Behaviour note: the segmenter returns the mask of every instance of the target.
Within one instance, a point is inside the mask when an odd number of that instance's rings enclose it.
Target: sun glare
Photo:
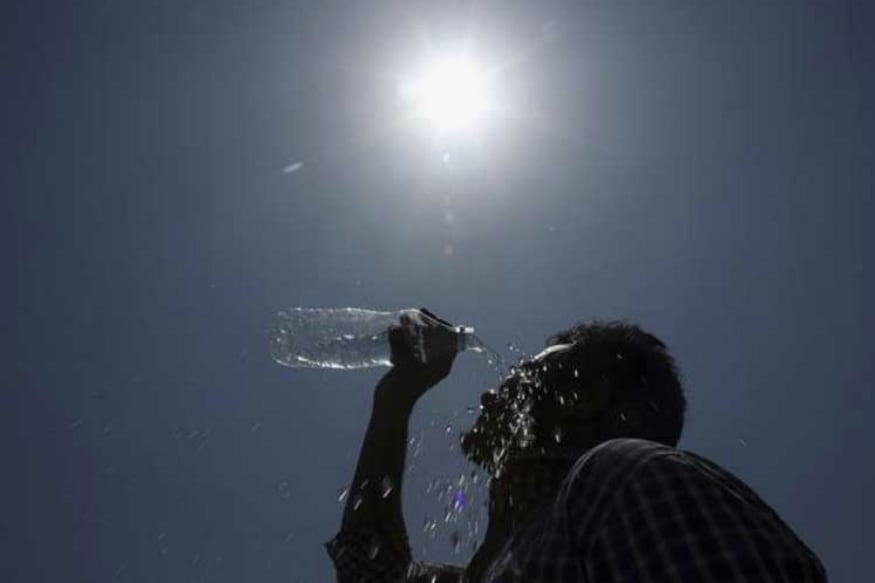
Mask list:
[[[489,88],[486,73],[466,58],[438,61],[420,77],[409,81],[401,87],[401,96],[412,104],[416,116],[423,118],[439,130],[444,131],[473,129],[483,121],[490,108]]]

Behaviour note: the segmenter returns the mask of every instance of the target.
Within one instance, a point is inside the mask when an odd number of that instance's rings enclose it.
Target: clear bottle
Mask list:
[[[288,367],[309,368],[355,369],[391,365],[390,359],[389,328],[400,324],[404,315],[416,357],[424,363],[427,359],[420,323],[428,317],[419,310],[379,311],[356,308],[303,308],[297,307],[280,312],[275,316],[274,325],[269,334],[270,352],[275,362]],[[484,347],[474,334],[473,328],[461,326],[449,329],[456,334],[458,352],[467,350],[482,352]]]

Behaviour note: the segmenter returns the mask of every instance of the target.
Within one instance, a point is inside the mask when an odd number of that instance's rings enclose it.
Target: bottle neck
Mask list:
[[[463,352],[472,349],[476,344],[476,340],[474,334],[474,330],[472,327],[460,326],[456,328],[458,340],[457,352]]]

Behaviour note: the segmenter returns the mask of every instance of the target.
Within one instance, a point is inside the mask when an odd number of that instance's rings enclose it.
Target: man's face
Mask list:
[[[461,435],[461,448],[469,460],[479,465],[497,477],[508,460],[518,454],[539,445],[539,428],[543,428],[545,419],[553,409],[544,405],[547,396],[555,389],[549,381],[551,369],[555,372],[562,367],[562,355],[571,345],[562,344],[549,347],[531,359],[523,362],[508,375],[497,388],[481,394],[481,412],[471,429]]]

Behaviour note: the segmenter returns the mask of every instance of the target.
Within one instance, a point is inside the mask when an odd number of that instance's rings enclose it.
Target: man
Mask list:
[[[420,320],[408,319],[390,331],[394,365],[375,388],[372,413],[338,536],[327,545],[340,583],[405,581],[446,582],[670,582],[732,581],[819,582],[827,579],[819,560],[766,503],[736,477],[701,456],[675,449],[683,427],[685,401],[675,364],[662,342],[636,326],[615,322],[578,325],[549,339],[548,348],[519,367],[496,389],[481,396],[481,415],[460,442],[467,457],[490,473],[489,526],[482,544],[466,569],[413,562],[401,512],[401,490],[409,416],[418,398],[449,374],[456,352],[456,337],[450,325],[423,309]],[[423,349],[428,357],[425,365],[416,357]]]

